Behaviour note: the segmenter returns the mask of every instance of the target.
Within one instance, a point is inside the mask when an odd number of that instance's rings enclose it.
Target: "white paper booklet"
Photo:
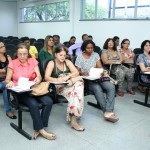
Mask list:
[[[99,79],[101,77],[101,73],[102,73],[104,69],[102,68],[91,68],[89,74],[89,76],[83,76],[83,78],[91,80]]]
[[[32,81],[29,81],[29,78],[21,77],[20,77],[18,81],[18,86],[14,86],[10,88],[8,89],[10,89],[17,92],[27,91],[31,91],[30,87],[34,85],[36,83]]]

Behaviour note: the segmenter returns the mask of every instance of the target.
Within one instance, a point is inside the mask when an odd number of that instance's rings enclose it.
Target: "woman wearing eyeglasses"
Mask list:
[[[135,93],[132,89],[134,77],[134,68],[135,70],[134,65],[134,55],[133,51],[129,48],[130,43],[129,39],[123,39],[121,43],[121,47],[120,52],[122,57],[123,63],[123,64],[125,67],[124,71],[126,72],[127,85],[127,89],[126,89],[129,94],[134,95],[135,95]]]
[[[9,104],[7,96],[7,91],[4,80],[5,80],[7,67],[8,63],[11,61],[11,57],[7,55],[6,54],[6,49],[4,44],[1,40],[0,43],[0,90],[4,91],[3,92],[3,100],[6,113],[7,116],[11,119],[16,119],[16,117],[12,111],[11,110],[10,104]]]
[[[35,139],[40,135],[49,140],[54,140],[56,139],[56,135],[52,133],[49,133],[43,128],[48,126],[48,122],[50,114],[52,108],[53,102],[50,96],[49,95],[37,96],[38,97],[31,96],[27,93],[23,93],[25,94],[19,94],[19,101],[24,104],[28,106],[30,111],[31,116],[33,121],[33,127],[35,131],[33,137]],[[38,67],[38,63],[36,59],[34,58],[29,58],[29,52],[28,47],[24,44],[19,44],[17,48],[17,58],[11,61],[8,66],[6,79],[5,82],[7,83],[6,87],[10,88],[10,87],[18,85],[18,81],[20,77],[30,78],[29,79],[29,81],[33,81],[37,83],[35,84],[39,84],[41,81],[41,77],[40,72]],[[39,102],[43,104],[44,106],[41,113],[38,107],[39,106]]]

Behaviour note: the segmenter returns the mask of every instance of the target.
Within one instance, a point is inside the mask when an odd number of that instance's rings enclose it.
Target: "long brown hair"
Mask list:
[[[49,35],[45,37],[44,43],[44,47],[43,48],[45,52],[48,52],[48,42],[51,37],[53,40],[53,36]],[[54,48],[53,46],[52,48]]]

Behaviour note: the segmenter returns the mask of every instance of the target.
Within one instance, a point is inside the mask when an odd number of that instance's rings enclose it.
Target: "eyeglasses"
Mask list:
[[[4,45],[0,47],[0,49],[6,46]]]
[[[24,57],[28,56],[28,53],[18,53],[17,56],[19,57],[23,56]]]

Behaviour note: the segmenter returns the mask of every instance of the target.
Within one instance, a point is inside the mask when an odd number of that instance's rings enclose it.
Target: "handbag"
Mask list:
[[[49,93],[49,87],[50,83],[48,82],[42,82],[40,83],[35,85],[31,87],[32,90],[31,95],[37,96],[41,96],[46,94]]]
[[[68,83],[67,86],[72,86],[73,85],[78,81],[84,82],[83,81],[83,80],[81,76],[76,76],[78,77],[74,77],[70,79],[71,82],[68,82],[70,80],[67,81]]]

